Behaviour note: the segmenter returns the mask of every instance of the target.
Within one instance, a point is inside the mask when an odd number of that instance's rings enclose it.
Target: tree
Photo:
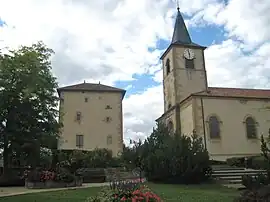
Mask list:
[[[268,180],[270,180],[270,149],[269,145],[270,141],[270,128],[268,132],[268,137],[266,138],[263,137],[263,135],[261,135],[261,149],[262,155],[264,159],[264,169],[266,169],[267,173]]]
[[[201,138],[194,133],[191,137],[183,136],[185,135],[172,134],[165,125],[158,124],[151,134],[144,143],[139,143],[132,148],[134,163],[144,171],[149,181],[154,181],[176,183],[199,183],[208,179],[211,174],[210,162],[208,153],[205,149]],[[130,153],[129,156],[133,156]]]
[[[28,47],[24,45],[17,50],[10,50],[8,54],[0,55],[0,121],[1,145],[3,149],[4,169],[4,173],[8,172],[9,160],[9,154],[18,151],[22,149],[29,154],[37,154],[31,157],[32,166],[36,166],[38,162],[40,147],[56,147],[56,140],[61,124],[57,122],[58,112],[58,98],[56,92],[58,85],[54,76],[52,75],[50,58],[53,53],[53,51],[45,46],[41,41]]]

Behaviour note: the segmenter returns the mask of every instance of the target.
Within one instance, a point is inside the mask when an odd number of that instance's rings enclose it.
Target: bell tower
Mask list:
[[[207,48],[192,42],[191,38],[187,29],[180,11],[179,6],[177,9],[177,14],[172,39],[170,45],[161,57],[163,69],[163,82],[164,104],[164,112],[168,111],[171,107],[175,106],[192,94],[195,93],[206,90],[208,86],[207,81],[206,68],[205,70],[204,50]]]

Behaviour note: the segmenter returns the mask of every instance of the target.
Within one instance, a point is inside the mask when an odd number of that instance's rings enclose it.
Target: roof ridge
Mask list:
[[[265,89],[251,88],[239,88],[225,87],[207,87],[210,89],[224,89],[239,90],[251,90],[255,91],[253,90],[266,91],[270,91],[270,89]]]
[[[84,83],[81,83],[65,86],[58,88],[58,90],[95,90],[108,91],[106,90],[111,91],[126,91],[123,89],[112,86],[102,84],[98,83],[88,83],[82,82]]]

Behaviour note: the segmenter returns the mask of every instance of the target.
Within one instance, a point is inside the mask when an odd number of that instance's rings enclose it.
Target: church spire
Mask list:
[[[172,39],[171,44],[191,44],[192,42],[189,34],[180,11],[179,4],[177,6],[177,15],[175,23],[173,35]]]

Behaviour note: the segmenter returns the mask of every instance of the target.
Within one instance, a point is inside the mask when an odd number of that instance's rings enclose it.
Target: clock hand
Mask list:
[[[190,50],[188,50],[189,60],[190,58]]]

